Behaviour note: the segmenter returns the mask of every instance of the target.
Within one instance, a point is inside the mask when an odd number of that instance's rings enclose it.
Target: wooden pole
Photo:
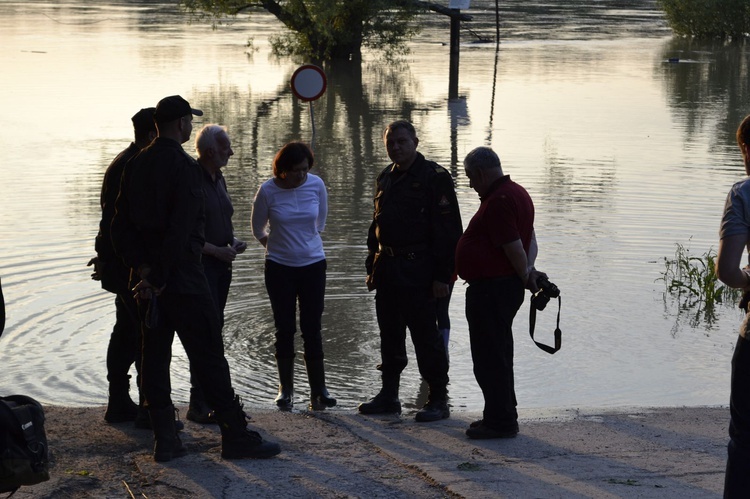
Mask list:
[[[451,17],[450,42],[450,57],[449,80],[449,99],[454,99],[458,98],[459,57],[460,35],[460,20],[459,16],[460,12],[458,9],[451,9],[452,14]]]
[[[500,40],[500,27],[499,6],[499,0],[495,0],[496,12],[496,43],[499,44]]]

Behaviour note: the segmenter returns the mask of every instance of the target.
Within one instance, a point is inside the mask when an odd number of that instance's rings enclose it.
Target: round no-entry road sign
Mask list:
[[[291,84],[292,90],[295,96],[304,101],[314,101],[321,97],[325,92],[327,84],[326,76],[322,69],[317,66],[311,64],[307,64],[299,67],[293,74],[291,78]]]

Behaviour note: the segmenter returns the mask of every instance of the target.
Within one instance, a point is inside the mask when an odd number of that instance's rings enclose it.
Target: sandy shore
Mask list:
[[[367,418],[347,409],[313,413],[305,412],[251,411],[253,428],[282,445],[282,454],[269,460],[222,461],[219,452],[220,435],[217,426],[201,426],[188,421],[182,436],[191,453],[165,464],[154,463],[150,454],[152,435],[129,424],[109,425],[103,421],[104,407],[68,408],[48,406],[46,427],[52,455],[51,481],[21,489],[14,497],[66,498],[291,497],[402,497],[617,498],[717,498],[721,496],[726,452],[728,413],[727,408],[669,408],[604,411],[569,411],[546,416],[521,413],[521,432],[516,439],[476,441],[467,439],[463,431],[478,414],[454,412],[450,419],[434,423],[415,423],[412,414]]]

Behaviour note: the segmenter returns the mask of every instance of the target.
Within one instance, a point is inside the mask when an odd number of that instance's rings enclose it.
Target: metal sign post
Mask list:
[[[321,97],[325,92],[327,85],[327,80],[325,74],[322,69],[317,66],[311,64],[307,64],[299,67],[293,74],[291,78],[291,85],[294,95],[301,100],[309,102],[310,114],[312,129],[312,137],[310,143],[311,149],[314,149],[315,130],[315,124],[313,106],[313,101]]]

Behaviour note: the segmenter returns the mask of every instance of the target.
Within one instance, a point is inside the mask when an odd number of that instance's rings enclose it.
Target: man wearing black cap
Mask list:
[[[137,283],[134,287],[143,319],[142,387],[155,436],[154,457],[155,461],[167,461],[187,453],[176,432],[170,382],[170,362],[173,337],[177,333],[190,361],[192,375],[205,393],[206,403],[215,410],[222,434],[222,458],[268,458],[280,453],[279,444],[263,441],[258,433],[247,429],[247,421],[239,399],[234,393],[225,356],[220,322],[201,263],[205,222],[201,167],[180,146],[191,137],[193,115],[202,116],[202,111],[192,108],[181,96],[170,96],[159,101],[154,114],[158,135],[154,141],[127,164],[122,180],[112,227],[113,241],[118,254],[132,270]]]
[[[134,132],[134,141],[114,159],[105,172],[100,199],[102,214],[98,234],[95,240],[95,248],[97,256],[89,261],[88,265],[94,265],[93,279],[101,282],[102,288],[115,294],[116,320],[109,342],[106,359],[109,387],[108,405],[104,417],[107,422],[116,423],[135,420],[139,409],[129,395],[130,381],[129,369],[135,363],[137,373],[140,373],[140,327],[136,303],[129,289],[129,270],[115,254],[110,235],[110,225],[115,212],[115,203],[119,190],[120,180],[125,164],[142,149],[151,143],[156,136],[156,128],[153,119],[154,107],[142,109],[132,117]]]

